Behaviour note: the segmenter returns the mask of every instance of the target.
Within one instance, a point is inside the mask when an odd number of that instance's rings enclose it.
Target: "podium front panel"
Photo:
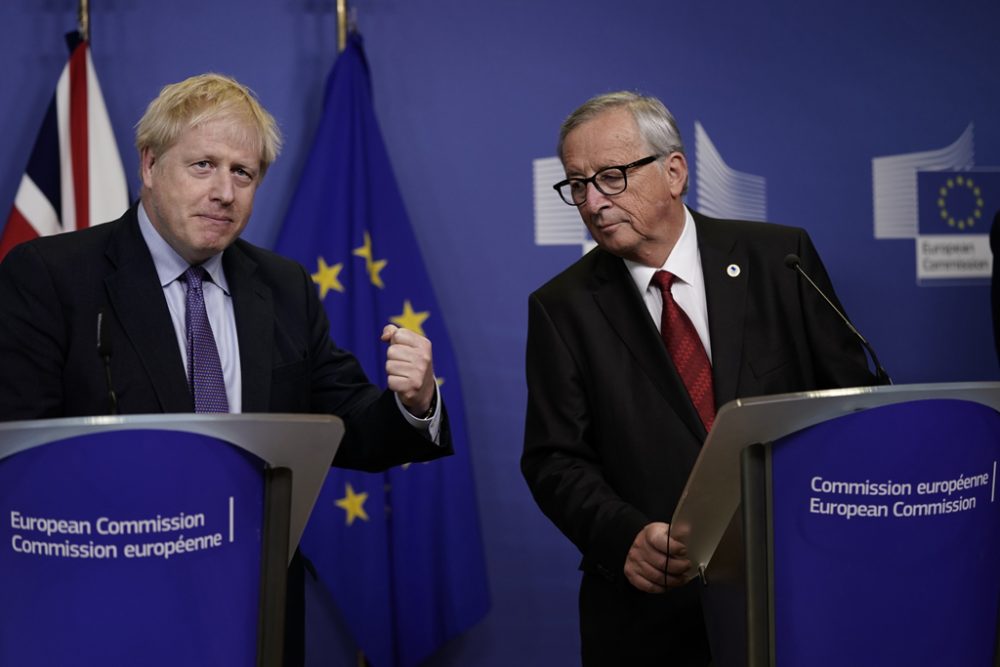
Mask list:
[[[951,665],[986,667],[994,666],[1000,596],[1000,491],[997,484],[997,466],[1000,459],[1000,413],[982,404],[953,400],[926,400],[879,407],[834,419],[776,441],[771,449],[771,475],[774,659],[778,666]]]
[[[172,431],[124,430],[77,436],[22,451],[0,462],[0,665],[134,664],[139,665],[253,665],[256,661],[264,488],[262,460],[237,447],[210,436]]]

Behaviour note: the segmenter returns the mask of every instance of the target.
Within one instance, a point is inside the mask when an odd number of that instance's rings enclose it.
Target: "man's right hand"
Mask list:
[[[624,573],[629,582],[638,590],[649,593],[665,593],[668,589],[684,585],[688,580],[686,574],[692,564],[687,559],[686,547],[679,541],[669,536],[669,524],[661,522],[654,522],[645,526],[635,538],[627,556],[624,568]]]

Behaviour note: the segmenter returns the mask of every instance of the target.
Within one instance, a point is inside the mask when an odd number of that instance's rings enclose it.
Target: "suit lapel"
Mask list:
[[[704,427],[671,360],[643,301],[623,261],[599,249],[596,261],[594,299],[607,320],[669,405],[696,436],[703,440],[706,435]]]
[[[728,223],[708,219],[698,213],[692,212],[696,224],[709,314],[709,328],[712,350],[713,382],[717,408],[735,398],[743,349],[743,336],[747,291],[750,269],[745,248],[734,240],[720,233],[720,226]]]
[[[270,402],[274,309],[271,289],[256,277],[257,264],[240,249],[239,242],[228,248],[223,257],[224,267],[232,296],[238,336],[242,381],[242,412],[267,412]]]
[[[186,374],[171,319],[149,251],[141,236],[134,207],[116,224],[105,254],[115,268],[104,280],[110,304],[130,343],[135,350],[158,399],[162,413],[193,412],[193,402],[187,383]]]

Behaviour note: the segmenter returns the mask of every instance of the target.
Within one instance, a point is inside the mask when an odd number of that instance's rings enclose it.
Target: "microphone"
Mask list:
[[[98,355],[102,358],[104,365],[107,389],[109,401],[109,415],[118,415],[118,399],[112,382],[110,362],[111,356],[111,339],[108,331],[108,327],[104,309],[99,310],[97,317],[97,347]]]
[[[797,271],[802,276],[833,310],[862,344],[871,357],[876,370],[876,377],[880,385],[892,385],[892,380],[879,361],[874,350],[867,340],[856,328],[845,315],[828,297],[823,291],[805,272],[802,268],[799,256],[795,254],[790,254],[785,257],[784,262],[787,268]]]

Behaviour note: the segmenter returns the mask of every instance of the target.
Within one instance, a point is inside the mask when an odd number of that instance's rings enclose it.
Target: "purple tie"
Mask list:
[[[202,284],[206,276],[205,268],[199,266],[191,266],[180,279],[187,283],[186,308],[186,319],[188,379],[194,398],[196,413],[227,413],[229,409],[224,379],[215,340],[205,306]]]

